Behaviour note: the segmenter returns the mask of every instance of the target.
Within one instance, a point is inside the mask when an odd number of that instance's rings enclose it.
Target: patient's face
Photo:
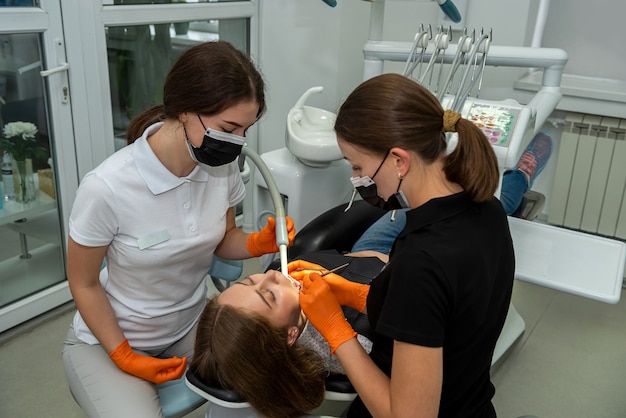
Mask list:
[[[240,309],[258,313],[269,319],[277,327],[287,327],[297,325],[300,317],[299,293],[290,280],[278,271],[271,270],[265,273],[250,275],[232,285],[221,293],[218,298],[219,303],[233,306]]]

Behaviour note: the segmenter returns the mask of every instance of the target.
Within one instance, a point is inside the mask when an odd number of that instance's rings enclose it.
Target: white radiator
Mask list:
[[[550,198],[551,202],[548,217],[549,223],[587,232],[626,240],[626,120],[578,113],[568,113],[558,152],[558,158],[552,192]]]

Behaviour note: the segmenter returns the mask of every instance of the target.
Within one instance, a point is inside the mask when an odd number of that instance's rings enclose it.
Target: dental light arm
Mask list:
[[[287,258],[287,248],[289,241],[284,207],[282,202],[281,195],[268,167],[262,159],[256,152],[249,148],[244,146],[242,150],[242,154],[250,158],[258,168],[265,181],[275,209],[276,233],[277,247],[278,245],[281,265],[281,272],[288,277]]]
[[[457,8],[451,0],[432,0],[437,2],[443,13],[455,23],[461,22],[461,16]]]
[[[443,13],[455,23],[459,23],[461,20],[461,16],[457,8],[451,0],[431,0],[437,2]],[[338,1],[334,0],[321,0],[326,4],[331,7],[336,7]],[[374,0],[365,0],[368,1],[376,1]]]

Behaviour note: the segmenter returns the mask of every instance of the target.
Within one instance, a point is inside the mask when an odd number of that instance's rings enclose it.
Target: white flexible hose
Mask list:
[[[259,170],[264,179],[271,197],[275,209],[276,233],[276,240],[279,251],[281,266],[281,272],[289,278],[287,264],[287,247],[289,243],[288,233],[286,223],[285,210],[282,202],[281,195],[274,179],[269,169],[258,153],[249,148],[244,146],[241,153],[248,157],[252,160]]]

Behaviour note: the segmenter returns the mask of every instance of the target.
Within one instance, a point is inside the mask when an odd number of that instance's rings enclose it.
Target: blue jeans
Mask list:
[[[398,209],[395,214],[395,220],[391,220],[393,211],[388,212],[383,215],[366,230],[352,247],[352,252],[367,250],[371,250],[386,254],[390,252],[392,245],[396,238],[406,225],[406,212],[410,209]]]
[[[507,215],[512,215],[519,207],[522,201],[523,195],[528,189],[528,182],[525,174],[519,170],[506,170],[503,176],[500,199]]]
[[[367,250],[377,251],[385,254],[389,253],[396,238],[404,228],[406,223],[406,212],[410,209],[401,209],[396,211],[395,216],[395,220],[391,220],[393,211],[386,213],[367,229],[352,247],[352,252]],[[513,214],[521,204],[523,195],[528,189],[528,183],[525,175],[520,170],[507,170],[503,175],[500,199],[507,215]]]

